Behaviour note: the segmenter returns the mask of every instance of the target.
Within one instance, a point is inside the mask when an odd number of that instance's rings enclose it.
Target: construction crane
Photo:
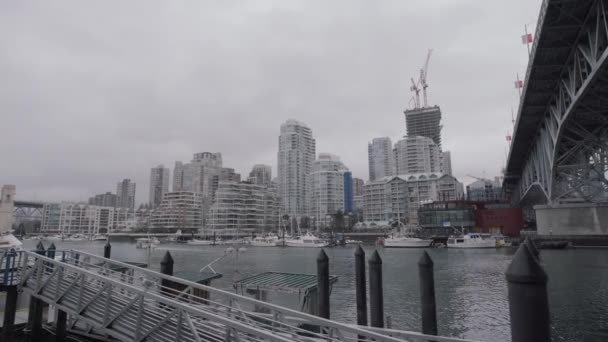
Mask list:
[[[415,96],[413,97],[414,103],[414,108],[416,109],[420,108],[420,99],[419,95],[420,91],[419,84],[416,83],[412,77],[411,80],[412,85],[409,89],[413,92],[415,92]]]
[[[421,108],[420,91],[422,91],[423,95],[423,108],[428,107],[427,91],[426,90],[428,87],[427,78],[428,66],[432,51],[432,49],[429,49],[424,67],[420,69],[419,78],[417,82],[411,77],[411,84],[410,91],[414,92],[415,94],[413,98],[414,104],[414,108],[417,109]]]
[[[427,81],[428,69],[429,61],[433,50],[429,48],[427,55],[426,61],[423,69],[420,70],[420,79],[419,83],[421,84],[422,88],[424,103],[424,107],[428,107],[427,92],[428,85]]]

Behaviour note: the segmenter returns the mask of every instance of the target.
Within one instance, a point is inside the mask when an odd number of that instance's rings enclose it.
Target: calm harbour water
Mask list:
[[[469,250],[427,249],[435,264],[435,278],[439,334],[485,341],[510,341],[510,334],[507,289],[504,273],[514,253],[514,249]],[[608,249],[577,249],[573,250],[546,250],[541,252],[541,259],[549,278],[549,298],[554,341],[608,341]],[[380,246],[378,250],[383,260],[385,315],[390,316],[393,328],[420,331],[419,289],[417,262],[421,254],[420,249],[384,249]],[[267,271],[316,273],[316,258],[319,250],[307,248],[269,248],[247,247],[247,251],[238,256],[238,262],[233,254],[215,264],[213,268],[224,276],[212,282],[212,286],[233,291],[232,281]],[[151,252],[135,248],[134,242],[112,242],[112,258],[117,260],[148,262],[151,269],[158,270],[161,259],[168,248],[175,261],[174,271],[195,271],[224,254],[225,246],[193,246],[174,244],[163,244]],[[353,246],[325,249],[330,261],[330,273],[339,277],[331,296],[331,318],[353,324],[356,320]],[[104,242],[55,242],[58,249],[75,249],[102,254]],[[366,256],[370,256],[375,246],[365,246]],[[34,241],[26,241],[24,248],[33,248]]]

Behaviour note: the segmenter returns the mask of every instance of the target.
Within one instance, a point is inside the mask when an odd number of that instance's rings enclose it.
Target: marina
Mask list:
[[[513,256],[515,248],[489,249],[446,249],[427,249],[435,264],[438,329],[441,335],[457,337],[480,341],[504,341],[510,339],[508,302],[506,296],[507,286],[504,273]],[[603,341],[608,327],[601,317],[608,314],[608,296],[601,285],[608,280],[608,250],[603,249],[542,250],[541,260],[550,278],[548,290],[553,328],[562,341]],[[295,272],[309,274],[316,274],[316,259],[319,249],[313,248],[249,248],[243,253],[230,253],[225,257],[227,246],[192,246],[170,243],[160,245],[154,249],[135,249],[132,241],[112,241],[112,258],[148,264],[151,270],[160,270],[160,263],[167,250],[173,255],[175,272],[198,272],[201,268],[220,257],[224,258],[213,264],[213,269],[224,276],[212,282],[213,287],[234,293],[234,282],[266,272]],[[417,265],[421,250],[404,248],[385,248],[368,245],[363,248],[369,256],[376,247],[383,260],[385,311],[393,327],[406,330],[420,331],[420,319]],[[331,318],[343,322],[355,322],[356,316],[354,285],[353,246],[324,249],[330,260],[330,272],[339,279],[332,287],[331,306]],[[103,254],[104,242],[60,241],[55,243],[58,249],[78,249],[99,255]],[[33,249],[37,241],[24,241],[25,249]],[[579,299],[570,301],[574,294]]]

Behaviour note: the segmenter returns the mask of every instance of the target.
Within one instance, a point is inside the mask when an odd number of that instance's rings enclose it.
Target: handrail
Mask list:
[[[160,303],[170,306],[178,308],[184,311],[225,325],[232,328],[248,333],[264,337],[271,341],[288,342],[293,341],[279,335],[244,324],[237,320],[231,320],[222,316],[214,314],[208,311],[204,310],[172,300],[167,297],[145,290],[140,289],[125,283],[116,280],[67,263],[59,262],[53,259],[32,252],[24,251],[25,254],[38,259],[37,263],[41,265],[41,260],[47,263],[53,264],[59,267],[70,269],[78,273],[83,273],[94,279],[111,283],[112,285],[135,293],[145,297],[151,298]],[[28,291],[32,290],[24,286]],[[27,277],[21,280],[26,281]],[[32,295],[37,296],[34,292]]]
[[[403,340],[381,334],[355,326],[326,319],[267,302],[262,301],[223,290],[200,284],[177,277],[167,275],[146,269],[137,267],[126,263],[110,259],[106,259],[97,255],[77,250],[72,250],[72,252],[103,260],[107,262],[125,267],[137,269],[138,271],[163,279],[179,283],[211,293],[220,294],[230,298],[238,299],[240,301],[277,311],[297,317],[301,317],[309,323],[314,323],[320,326],[342,329],[355,334],[363,334],[368,337],[376,339],[380,341],[401,342]]]

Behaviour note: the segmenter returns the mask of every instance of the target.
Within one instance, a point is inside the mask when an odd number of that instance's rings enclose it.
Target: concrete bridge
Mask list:
[[[525,79],[511,146],[506,167],[504,187],[513,203],[528,209],[527,213],[535,215],[539,235],[608,235],[608,12],[608,0],[544,0],[541,6],[535,38]]]

